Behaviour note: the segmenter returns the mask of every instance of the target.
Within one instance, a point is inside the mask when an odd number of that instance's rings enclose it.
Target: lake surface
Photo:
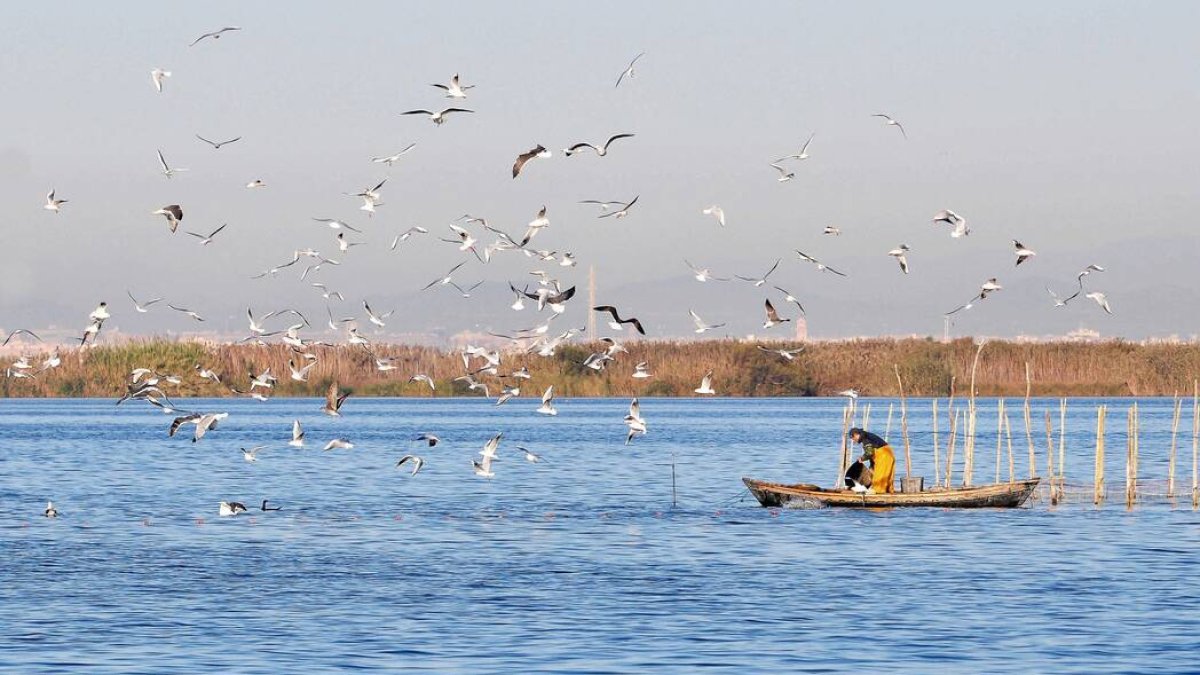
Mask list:
[[[745,495],[740,476],[830,484],[835,478],[843,401],[826,399],[643,399],[649,434],[624,447],[626,399],[559,400],[557,418],[538,416],[534,398],[518,399],[498,408],[480,399],[349,399],[339,420],[323,417],[316,399],[185,401],[185,409],[230,412],[230,417],[198,443],[165,434],[171,418],[139,402],[115,407],[112,400],[0,400],[0,670],[25,673],[59,672],[84,666],[91,672],[323,672],[352,669],[482,672],[811,671],[1012,672],[1195,671],[1200,653],[1200,518],[1185,497],[1178,506],[1156,499],[1127,512],[1118,497],[1102,508],[1079,502],[1052,507],[1042,500],[1020,510],[768,510]],[[1142,400],[1141,477],[1165,479],[1171,401]],[[1067,430],[1068,478],[1091,481],[1096,400],[1073,401]],[[909,401],[916,471],[932,478],[929,401]],[[1109,483],[1123,482],[1126,400],[1109,401]],[[981,402],[976,483],[990,481],[994,467],[995,401]],[[469,463],[490,435],[505,432],[491,481],[474,476]],[[1180,477],[1191,490],[1190,401],[1180,431]],[[1011,408],[1018,476],[1028,473],[1021,409]],[[1040,475],[1046,461],[1043,410],[1057,411],[1057,401],[1035,401]],[[292,418],[300,418],[309,436],[305,449],[287,448]],[[217,517],[219,500],[244,501],[252,511],[230,518]],[[428,462],[415,478],[394,463],[409,452]],[[874,400],[871,429],[885,431],[887,401]],[[433,449],[409,440],[425,430],[445,439]],[[254,464],[245,461],[238,447],[268,444]],[[352,450],[320,450],[334,436],[352,440]],[[546,460],[528,464],[514,446],[526,446]],[[58,520],[41,516],[48,498],[62,511]],[[266,497],[284,510],[262,514],[257,505]],[[676,466],[677,506],[672,505],[672,456]],[[898,411],[891,438],[900,448]]]

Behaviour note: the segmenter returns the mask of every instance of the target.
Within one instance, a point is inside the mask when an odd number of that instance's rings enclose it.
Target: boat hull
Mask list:
[[[875,494],[858,493],[848,490],[827,490],[811,484],[780,484],[743,477],[743,482],[759,502],[766,507],[790,506],[804,508],[839,507],[860,508],[925,507],[950,508],[1017,508],[1030,498],[1040,479],[1033,479],[975,487],[940,489],[909,493]]]

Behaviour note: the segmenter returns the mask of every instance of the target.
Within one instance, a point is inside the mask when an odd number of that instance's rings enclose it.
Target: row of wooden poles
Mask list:
[[[944,451],[939,443],[939,400],[932,400],[932,434],[934,487],[950,488],[953,482],[955,462],[961,428],[962,452],[961,486],[972,487],[975,472],[977,407],[975,393],[975,374],[983,344],[979,344],[972,364],[970,392],[965,410],[954,408],[954,378],[946,405],[949,425]],[[1065,497],[1066,435],[1067,398],[1060,399],[1057,447],[1051,411],[1045,411],[1046,469],[1050,503],[1057,503]],[[1138,474],[1140,425],[1138,404],[1134,401],[1127,410],[1125,501],[1131,507],[1138,500]],[[1016,481],[1012,428],[1005,401],[1002,397],[998,401],[995,455],[995,483],[1001,483],[1003,462],[1006,453],[1008,482]],[[1108,405],[1097,406],[1094,466],[1092,497],[1095,504],[1103,503],[1107,495],[1105,468],[1105,440]],[[1191,495],[1193,507],[1200,507],[1200,381],[1193,382],[1192,403],[1192,466]],[[1032,382],[1028,363],[1026,363],[1026,391],[1022,410],[1028,451],[1029,478],[1038,478],[1035,436],[1031,403]],[[1183,399],[1176,394],[1174,401],[1170,444],[1168,453],[1167,498],[1175,498],[1179,427],[1182,414]],[[899,368],[894,366],[900,393],[900,429],[904,447],[905,467],[903,489],[920,489],[911,483],[913,462],[907,419],[907,402]],[[846,435],[860,413],[856,400],[851,400],[842,413],[841,460],[835,484],[839,486],[851,462],[851,445]],[[871,407],[869,403],[861,409],[860,427],[868,429]],[[894,404],[889,404],[885,438],[891,433]]]

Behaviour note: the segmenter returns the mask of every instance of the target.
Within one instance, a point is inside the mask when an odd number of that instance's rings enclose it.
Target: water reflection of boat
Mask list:
[[[848,490],[832,490],[809,484],[780,484],[743,477],[743,482],[761,504],[768,507],[790,506],[871,508],[892,507],[993,508],[1013,508],[1021,506],[1030,496],[1041,480],[1037,478],[975,487],[941,488],[909,493],[871,494],[855,492]]]

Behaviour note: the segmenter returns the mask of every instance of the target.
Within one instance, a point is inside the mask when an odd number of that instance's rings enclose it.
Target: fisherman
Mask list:
[[[889,494],[894,492],[893,484],[895,463],[894,452],[885,440],[879,436],[856,427],[850,430],[849,437],[852,442],[859,443],[864,451],[858,460],[865,463],[870,461],[872,472],[869,486],[871,492],[877,494]]]

